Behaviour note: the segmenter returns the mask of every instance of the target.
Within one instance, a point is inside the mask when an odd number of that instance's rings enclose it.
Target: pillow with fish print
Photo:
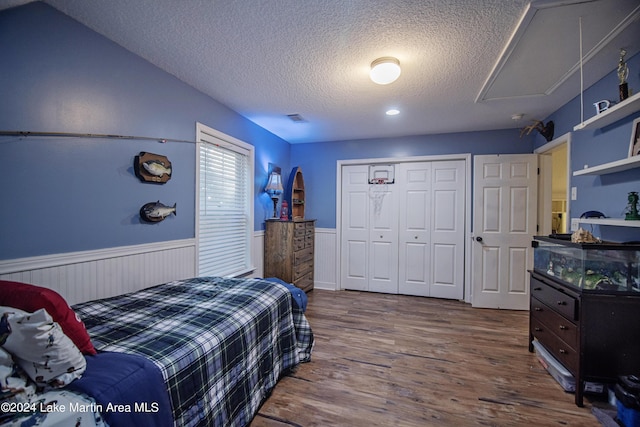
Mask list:
[[[80,377],[86,368],[86,361],[78,348],[63,332],[60,326],[55,322],[45,309],[41,309],[32,313],[28,313],[12,307],[0,307],[0,343],[2,347],[13,355],[17,363],[38,386],[58,388],[63,386]]]
[[[31,382],[21,368],[15,363],[11,354],[0,346],[0,402],[29,402],[36,393],[35,383]],[[10,419],[10,414],[0,414],[0,425],[4,425],[5,417]]]

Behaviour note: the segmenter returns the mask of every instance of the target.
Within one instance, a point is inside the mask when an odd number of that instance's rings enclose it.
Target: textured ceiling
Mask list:
[[[529,119],[542,119],[580,93],[580,83],[575,66],[579,61],[579,36],[578,15],[583,16],[583,26],[591,25],[584,54],[594,51],[585,67],[586,87],[616,67],[619,47],[626,47],[630,55],[638,51],[640,25],[638,0],[600,0],[565,6],[576,1],[536,1],[533,8],[524,0],[134,0],[44,0],[46,2],[291,143],[356,139],[511,128],[527,125]],[[402,74],[396,82],[386,86],[375,85],[368,78],[369,63],[380,56],[396,56],[402,65]],[[631,20],[620,34],[610,34],[631,13]],[[399,108],[401,115],[389,117],[383,113],[390,107]],[[511,114],[525,113],[523,122],[513,123]],[[306,120],[293,123],[288,114],[299,114]],[[27,0],[3,0],[12,6]],[[610,37],[607,43],[597,46],[603,37]]]

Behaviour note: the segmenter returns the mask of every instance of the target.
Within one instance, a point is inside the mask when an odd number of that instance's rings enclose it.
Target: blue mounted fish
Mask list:
[[[134,170],[136,175],[141,181],[154,183],[163,184],[170,180],[173,172],[171,163],[166,156],[145,152],[140,152],[139,155],[135,156],[134,165]]]
[[[142,219],[148,222],[159,222],[163,220],[168,216],[172,215],[177,215],[176,210],[176,203],[172,206],[167,206],[158,201],[154,202],[147,203],[141,207],[140,211],[140,215]]]

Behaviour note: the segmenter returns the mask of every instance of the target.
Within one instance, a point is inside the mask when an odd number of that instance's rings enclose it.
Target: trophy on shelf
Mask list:
[[[638,211],[638,207],[639,197],[638,192],[628,192],[628,203],[626,211],[625,220],[640,220],[640,215]]]
[[[625,100],[629,96],[627,79],[629,74],[629,69],[624,59],[625,55],[627,54],[626,50],[621,48],[620,51],[620,57],[617,69],[617,73],[619,78],[619,95],[620,101]]]

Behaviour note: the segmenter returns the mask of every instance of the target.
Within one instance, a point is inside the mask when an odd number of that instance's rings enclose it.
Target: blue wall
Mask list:
[[[628,157],[633,119],[640,117],[640,112],[635,113],[601,129],[573,131],[573,127],[581,122],[580,95],[572,100],[550,116],[547,120],[553,120],[555,125],[555,135],[559,136],[572,131],[571,154],[571,171],[581,170],[586,166],[592,167]],[[628,171],[598,176],[585,176],[571,177],[571,186],[577,187],[577,200],[570,202],[571,217],[579,217],[581,213],[591,210],[597,210],[612,218],[623,218],[627,202],[627,194],[631,191],[640,191],[640,167]],[[592,86],[585,90],[583,96],[585,121],[595,115],[596,111],[593,103],[605,99],[612,101],[618,101],[618,78],[615,70],[618,58],[614,58],[611,73]],[[618,241],[640,240],[640,229],[624,227],[600,227],[582,226],[605,240]],[[640,53],[627,60],[631,72],[627,82],[634,94],[640,91]],[[546,141],[538,136],[536,140],[536,147],[543,145]]]
[[[194,141],[196,121],[254,145],[256,149],[255,186],[256,208],[254,229],[260,229],[270,213],[271,202],[262,191],[267,181],[268,162],[290,169],[289,144],[179,80],[45,4],[38,2],[0,12],[0,55],[3,65],[0,75],[0,130],[15,130],[148,136]],[[0,212],[0,259],[6,259],[156,242],[195,237],[195,144],[171,142],[164,144],[131,140],[17,137],[0,137],[0,191],[4,204]],[[143,184],[134,176],[133,157],[142,151],[167,155],[175,169],[172,178],[166,185]],[[141,223],[138,213],[142,204],[157,200],[169,205],[177,202],[177,215],[157,224]]]
[[[471,153],[476,154],[508,154],[531,153],[533,145],[532,137],[519,138],[519,129],[496,131],[447,134],[364,140],[291,145],[291,160],[302,168],[305,181],[307,204],[304,214],[310,218],[317,218],[317,227],[336,228],[336,169],[338,160],[419,156]]]
[[[301,165],[307,189],[307,217],[318,218],[318,227],[335,228],[336,161],[346,159],[400,157],[468,153],[475,154],[528,153],[545,142],[540,136],[519,137],[519,129],[496,131],[291,145],[179,80],[45,4],[34,3],[0,12],[0,57],[4,60],[0,76],[0,130],[16,130],[149,136],[194,141],[196,121],[256,146],[254,230],[261,230],[272,211],[271,201],[264,193],[269,162],[282,167],[285,183],[292,166]],[[29,137],[0,137],[0,191],[5,205],[0,211],[0,260],[190,238],[195,236],[195,144],[172,142],[163,144],[130,140]],[[626,192],[640,189],[638,170],[608,176],[573,178],[572,184],[578,187],[578,200],[571,205],[573,213],[594,208],[618,217],[626,204]],[[630,123],[637,114],[601,130],[576,132],[573,137],[572,168],[576,169],[626,157],[630,135]],[[143,150],[168,156],[176,172],[166,185],[142,184],[133,174],[133,158]],[[157,200],[177,206],[177,215],[157,224],[141,223],[137,212],[144,203]],[[579,120],[579,101],[573,100],[550,117],[556,122],[556,136],[569,131]],[[585,93],[585,104],[617,96],[614,72]],[[640,90],[640,56],[628,61],[632,71],[630,86],[636,91]]]

